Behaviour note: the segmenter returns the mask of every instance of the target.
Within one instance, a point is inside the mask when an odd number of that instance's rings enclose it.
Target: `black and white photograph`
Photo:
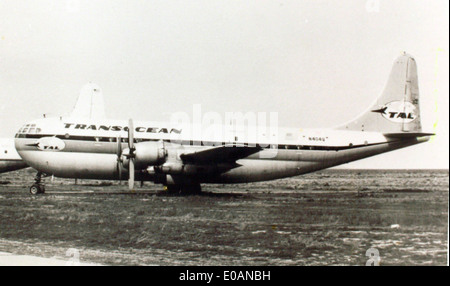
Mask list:
[[[0,5],[0,266],[160,266],[171,269],[171,281],[204,283],[244,281],[279,281],[273,266],[448,266],[449,186],[449,2],[444,0],[195,0],[191,1],[171,0],[1,0]]]

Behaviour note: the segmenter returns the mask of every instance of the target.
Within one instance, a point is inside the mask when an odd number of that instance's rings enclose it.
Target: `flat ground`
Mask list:
[[[34,173],[31,169],[0,175],[0,251],[45,257],[72,258],[69,248],[77,248],[81,261],[113,265],[365,265],[367,260],[366,251],[372,247],[380,253],[381,265],[447,265],[449,178],[449,171],[409,170],[396,171],[380,170],[329,170],[294,178],[269,182],[238,185],[206,185],[202,196],[169,196],[160,191],[161,187],[147,183],[134,193],[126,192],[126,186],[115,183],[95,181],[79,181],[76,186],[73,180],[56,179],[52,182],[48,177],[45,195],[33,196],[28,193]]]

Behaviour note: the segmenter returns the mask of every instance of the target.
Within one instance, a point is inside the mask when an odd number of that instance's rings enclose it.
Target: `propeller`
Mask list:
[[[128,185],[130,190],[134,190],[135,170],[135,149],[136,151],[134,144],[134,130],[133,123],[132,119],[129,119],[128,130],[128,138],[129,156],[128,154],[129,162],[129,176]]]
[[[122,178],[122,173],[123,161],[122,156],[126,157],[130,161],[128,162],[129,166],[128,168],[129,172],[129,177],[128,181],[129,189],[132,190],[134,189],[135,173],[135,159],[136,155],[135,153],[136,149],[134,145],[134,130],[133,123],[132,119],[129,119],[128,130],[128,150],[122,150],[122,143],[121,136],[117,137],[117,166],[116,166],[120,181]]]
[[[117,170],[119,178],[119,181],[123,180],[122,179],[122,169],[123,161],[121,157],[122,155],[122,146],[121,141],[122,141],[120,136],[118,137],[117,138]]]

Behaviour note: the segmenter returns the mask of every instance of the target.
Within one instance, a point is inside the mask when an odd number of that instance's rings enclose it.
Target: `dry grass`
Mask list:
[[[178,265],[364,265],[367,259],[365,252],[370,246],[379,249],[383,265],[446,265],[448,204],[448,171],[417,172],[413,171],[353,171],[333,170],[280,181],[234,186],[208,186],[204,189],[208,194],[201,196],[174,197],[159,194],[157,186],[146,186],[144,190],[133,194],[122,191],[127,187],[116,184],[104,187],[103,182],[82,181],[76,186],[69,180],[56,180],[47,186],[47,195],[34,197],[29,195],[23,181],[29,180],[27,170],[1,178],[12,183],[0,187],[0,251],[64,257],[65,249],[73,247],[82,250],[82,259],[99,263],[129,265],[139,264]],[[397,223],[400,228],[390,228]]]

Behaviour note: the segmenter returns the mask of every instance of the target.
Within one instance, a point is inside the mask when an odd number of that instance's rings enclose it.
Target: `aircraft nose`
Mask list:
[[[27,143],[31,143],[28,141],[31,139],[27,139],[25,135],[26,134],[21,133],[17,133],[14,139],[14,145],[16,150],[20,155],[20,152],[26,149]]]
[[[21,141],[17,135],[18,135],[18,133],[14,139],[14,145],[17,152],[19,152],[20,155],[20,151],[23,149],[23,145]]]

